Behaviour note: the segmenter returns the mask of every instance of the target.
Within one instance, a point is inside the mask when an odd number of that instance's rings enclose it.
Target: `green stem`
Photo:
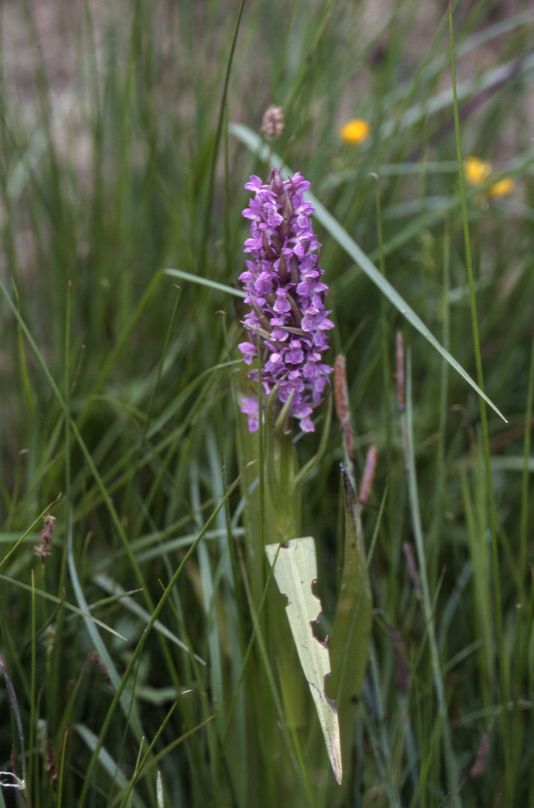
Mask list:
[[[266,466],[266,480],[265,537],[266,543],[285,542],[300,535],[301,498],[299,485],[296,479],[298,472],[298,463],[295,449],[291,436],[280,432],[268,431],[266,438],[265,462]]]
[[[449,19],[450,53],[454,122],[464,239],[467,277],[468,282],[474,353],[477,383],[484,390],[484,378],[478,320],[478,316],[467,204],[463,163],[459,109],[457,90],[454,32],[451,3],[449,3]],[[500,583],[500,565],[497,536],[497,515],[491,476],[491,452],[486,401],[479,396],[481,428],[481,441],[485,472],[485,482],[487,499],[489,508],[493,574],[494,606],[494,619],[497,637],[500,696],[505,701],[508,697],[506,674],[507,655],[505,651],[504,632],[502,617],[502,601]],[[505,736],[507,735],[506,714],[503,710],[502,721]]]

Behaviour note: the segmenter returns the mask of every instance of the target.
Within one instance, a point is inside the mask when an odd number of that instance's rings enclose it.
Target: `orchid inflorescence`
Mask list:
[[[334,327],[323,302],[328,288],[322,279],[325,271],[319,267],[318,253],[320,246],[311,224],[312,204],[303,197],[311,184],[298,173],[283,181],[278,170],[272,169],[266,184],[254,174],[244,187],[254,193],[242,215],[250,221],[250,237],[244,242],[244,250],[250,257],[246,262],[247,270],[240,275],[245,291],[245,301],[251,308],[242,320],[250,338],[238,345],[247,365],[257,364],[247,375],[253,382],[261,382],[266,398],[273,396],[289,415],[297,419],[303,432],[315,431],[310,415],[322,399],[332,368],[323,361],[323,354],[330,348],[326,332]],[[249,431],[256,431],[259,426],[259,398],[255,396],[241,396],[240,409],[247,416]]]

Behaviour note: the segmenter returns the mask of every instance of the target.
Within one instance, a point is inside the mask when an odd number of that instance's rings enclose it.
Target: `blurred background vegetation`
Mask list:
[[[462,152],[485,163],[459,163],[454,127],[448,4],[439,0],[190,2],[4,1],[1,6],[0,143],[0,372],[0,651],[6,675],[0,688],[0,768],[26,778],[25,792],[0,788],[0,805],[150,806],[315,804],[367,806],[495,805],[504,808],[534,804],[532,707],[534,673],[532,480],[534,135],[534,13],[527,2],[471,0],[453,8]],[[240,683],[252,629],[243,580],[228,574],[229,543],[242,548],[244,534],[235,437],[242,422],[233,398],[242,304],[226,290],[165,274],[167,267],[234,288],[242,267],[244,183],[252,171],[265,177],[268,169],[229,132],[227,124],[239,122],[257,132],[269,104],[282,106],[286,129],[271,148],[312,182],[315,194],[472,377],[478,376],[472,321],[478,322],[485,391],[509,420],[501,421],[386,300],[318,222],[335,324],[334,352],[346,354],[358,475],[370,445],[379,448],[377,476],[363,517],[374,602],[373,640],[368,674],[354,725],[353,760],[341,793],[332,782],[315,793],[270,730],[274,708],[256,714]],[[343,456],[340,430],[334,424],[321,466],[304,490],[303,524],[319,545],[325,631],[333,614],[343,534],[339,464]],[[413,365],[407,451],[396,401],[395,341],[400,329]],[[424,545],[430,624],[420,588],[419,538]],[[324,419],[318,418],[318,434],[297,442],[303,461],[316,450]],[[150,634],[143,631],[176,570],[180,570]],[[51,555],[40,533],[45,513],[54,516]],[[351,119],[366,121],[365,133],[352,139],[341,128]],[[470,299],[470,265],[477,315]],[[183,556],[201,536],[186,564]]]

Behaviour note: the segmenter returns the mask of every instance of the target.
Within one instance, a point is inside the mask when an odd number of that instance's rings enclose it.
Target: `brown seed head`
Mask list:
[[[349,402],[346,369],[346,360],[344,355],[341,354],[336,357],[334,365],[334,397],[336,413],[341,427],[343,438],[344,447],[347,457],[352,460],[353,457],[354,447],[352,426],[350,418],[350,406]]]
[[[375,446],[371,446],[367,453],[365,464],[364,471],[360,488],[359,499],[360,504],[362,505],[366,504],[372,491],[376,471],[378,456],[378,451]]]
[[[334,394],[336,414],[341,424],[349,417],[349,411],[347,387],[346,372],[346,360],[344,355],[338,355],[335,360],[334,369]]]
[[[40,534],[40,539],[39,544],[35,549],[35,554],[44,562],[52,553],[52,540],[54,535],[56,519],[50,515],[44,516],[43,525]]]
[[[265,110],[262,121],[261,130],[267,137],[274,139],[278,138],[282,133],[285,127],[285,123],[282,109],[280,106],[272,105]]]

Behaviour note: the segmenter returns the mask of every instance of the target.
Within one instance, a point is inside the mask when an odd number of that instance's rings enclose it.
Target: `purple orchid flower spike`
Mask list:
[[[267,183],[253,175],[244,187],[254,193],[242,215],[250,221],[250,237],[244,242],[244,251],[251,257],[246,262],[247,270],[240,275],[246,294],[245,301],[251,308],[242,321],[250,337],[238,346],[246,364],[251,365],[259,358],[262,366],[261,381],[266,397],[275,394],[282,407],[286,403],[289,415],[297,419],[303,432],[315,431],[311,416],[315,407],[320,403],[332,368],[323,361],[323,354],[330,348],[326,332],[334,326],[325,307],[324,299],[328,288],[322,279],[324,272],[318,265],[319,244],[311,224],[312,204],[303,197],[311,184],[298,173],[283,181],[278,170],[272,169]],[[240,401],[241,411],[247,415],[249,431],[257,431],[259,424],[259,404],[257,396],[243,396]],[[259,369],[254,368],[247,376],[257,383],[260,377]]]

